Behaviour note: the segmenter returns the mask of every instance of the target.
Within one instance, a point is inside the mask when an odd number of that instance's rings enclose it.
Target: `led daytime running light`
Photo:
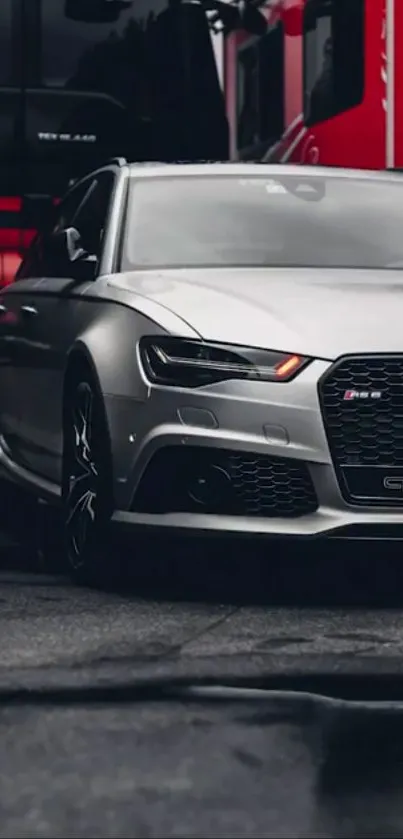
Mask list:
[[[239,378],[247,381],[288,382],[308,364],[311,360],[297,354],[239,345],[210,342],[163,335],[153,337],[144,336],[139,343],[139,351],[146,377],[156,384],[169,387],[195,388]]]
[[[301,366],[303,360],[297,355],[293,355],[286,359],[275,366],[275,372],[278,377],[283,377],[290,374],[300,366]]]
[[[282,378],[288,375],[298,368],[302,364],[302,359],[296,355],[292,355],[274,366],[269,367],[250,364],[244,364],[237,362],[227,362],[213,361],[206,359],[187,359],[169,355],[160,346],[154,345],[151,347],[161,363],[174,366],[181,366],[207,369],[223,372],[244,374],[247,375],[253,370],[255,375],[259,375],[263,377],[270,376]]]
[[[256,374],[275,376],[277,372],[276,367],[267,367],[257,366],[250,364],[244,364],[237,362],[227,362],[213,361],[206,359],[184,359],[179,357],[171,356],[166,353],[160,347],[154,346],[152,348],[162,363],[166,365],[191,367],[214,370],[222,372],[234,372],[246,375],[252,371]]]

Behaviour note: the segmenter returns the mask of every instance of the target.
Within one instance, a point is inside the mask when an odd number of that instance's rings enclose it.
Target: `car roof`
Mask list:
[[[254,176],[277,177],[285,175],[292,175],[299,177],[306,175],[313,178],[318,177],[351,179],[357,179],[403,183],[403,173],[398,172],[351,169],[336,167],[295,165],[287,164],[234,163],[158,163],[152,162],[148,163],[128,163],[130,176],[134,178],[175,177],[191,176],[196,177],[215,176],[227,176],[250,177]]]

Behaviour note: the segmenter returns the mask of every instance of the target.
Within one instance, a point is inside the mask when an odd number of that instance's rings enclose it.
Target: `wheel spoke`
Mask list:
[[[70,541],[73,548],[75,557],[78,558],[82,552],[88,537],[89,530],[95,519],[94,503],[96,498],[96,493],[88,489],[84,494],[80,496],[74,505],[71,509],[67,518],[66,525]]]
[[[69,545],[69,558],[72,565],[77,567],[84,562],[84,555],[86,546],[96,519],[96,510],[98,483],[98,470],[92,449],[93,413],[93,394],[88,386],[82,385],[76,390],[76,399],[71,409],[70,442],[67,467],[66,524],[66,533]]]
[[[84,434],[79,430],[75,424],[73,427],[75,441],[74,446],[74,455],[78,471],[87,473],[97,475],[96,469],[91,457],[91,449]]]
[[[93,398],[92,393],[89,391],[81,395],[81,399],[77,405],[73,407],[73,432],[75,440],[75,455],[77,462],[81,468],[87,469],[91,469],[92,460],[91,455],[92,431],[92,416]]]
[[[93,502],[96,497],[96,493],[88,488],[76,501],[72,507],[67,518],[67,526],[75,522],[76,518],[82,514],[89,517],[90,521],[94,521],[95,517],[95,512],[93,508]]]
[[[70,504],[74,505],[75,501],[74,500],[76,496],[78,496],[78,500],[89,491],[93,491],[93,482],[91,479],[91,472],[85,471],[78,475],[73,474],[69,476],[68,499]]]

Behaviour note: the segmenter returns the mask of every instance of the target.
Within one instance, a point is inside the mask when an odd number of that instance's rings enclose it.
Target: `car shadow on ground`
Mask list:
[[[401,548],[395,543],[334,542],[294,542],[282,541],[259,543],[208,539],[203,543],[190,539],[175,545],[164,540],[158,550],[158,541],[151,549],[142,551],[143,561],[137,562],[138,553],[126,548],[128,571],[126,593],[135,592],[143,596],[173,600],[190,600],[239,604],[285,605],[305,607],[332,606],[365,608],[369,606],[383,608],[403,606],[403,542]]]
[[[117,558],[123,559],[121,583],[112,587],[114,591],[124,597],[141,597],[154,600],[223,603],[238,605],[259,604],[300,607],[397,608],[403,606],[403,546],[396,542],[322,541],[296,541],[280,540],[264,542],[207,538],[203,539],[185,538],[173,540],[164,538],[120,540],[111,547],[111,562],[115,563]],[[0,568],[40,573],[60,573],[56,554],[54,567],[45,566],[26,549],[15,547],[3,550],[0,559]]]
[[[319,539],[307,540],[255,540],[221,537],[181,537],[174,539],[166,535],[150,537],[130,534],[130,539],[120,536],[111,543],[110,553],[112,565],[124,558],[122,582],[115,590],[126,597],[138,596],[169,601],[199,601],[215,603],[254,604],[305,606],[391,607],[403,606],[403,543],[384,540],[374,542]],[[51,567],[40,562],[33,546],[44,526],[42,521],[49,521],[48,515],[42,520],[37,506],[25,499],[23,507],[20,494],[17,504],[12,503],[3,520],[9,524],[3,533],[21,544],[21,530],[25,535],[24,546],[2,547],[0,534],[0,568],[41,573],[61,573],[57,548],[52,554]],[[51,537],[56,543],[60,529],[59,522],[54,518],[50,529]]]

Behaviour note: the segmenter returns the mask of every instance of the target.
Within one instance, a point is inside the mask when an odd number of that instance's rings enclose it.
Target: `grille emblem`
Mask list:
[[[382,396],[382,391],[377,391],[375,390],[371,391],[365,390],[345,390],[343,397],[343,401],[348,401],[366,399],[380,399]]]

